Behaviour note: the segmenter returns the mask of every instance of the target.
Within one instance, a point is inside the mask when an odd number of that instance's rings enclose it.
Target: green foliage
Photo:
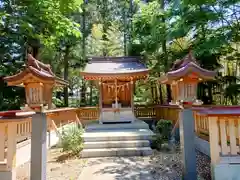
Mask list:
[[[108,29],[105,35],[108,37],[107,40],[102,39],[103,33],[103,24],[93,24],[93,25],[90,36],[89,35],[88,42],[89,46],[87,46],[88,54],[92,56],[96,56],[97,55],[102,56],[103,50],[105,50],[108,55],[111,56],[119,56],[123,55],[123,50],[121,37],[123,36],[122,32],[119,31],[119,25],[115,23],[111,23],[113,24],[109,25]]]
[[[164,142],[161,135],[160,134],[156,134],[152,139],[152,141],[151,148],[159,150],[161,150],[163,143]]]
[[[65,130],[61,138],[61,145],[63,152],[71,153],[73,155],[79,155],[79,154],[83,148],[83,139],[82,137],[83,129],[80,128],[76,126],[72,126],[74,127],[70,127]]]
[[[240,15],[238,9],[239,6],[236,1],[228,1],[224,2],[209,0],[204,1],[200,0],[192,1],[185,0],[181,1],[170,1],[167,3],[163,1],[154,0],[143,4],[139,1],[139,7],[140,11],[133,16],[133,41],[139,48],[137,54],[143,54],[147,57],[149,66],[152,67],[155,72],[167,71],[171,65],[172,62],[183,57],[189,51],[189,47],[191,46],[196,57],[202,67],[212,70],[219,70],[223,67],[220,64],[220,59],[225,59],[225,57],[236,60],[239,59],[239,48],[236,46],[232,46],[237,42],[239,42],[239,32],[237,35],[235,30],[240,29]],[[231,99],[232,103],[237,103],[228,95],[234,96],[239,93],[233,85],[227,88],[226,84],[219,82],[222,87],[222,91],[218,88],[210,83],[205,83],[205,86],[199,86],[201,92],[205,92],[200,95],[200,99],[206,97],[213,103],[213,94],[211,91],[215,92],[217,91],[225,98]],[[152,73],[151,76],[158,77],[160,73]],[[226,89],[228,96],[227,98],[223,94]],[[216,100],[219,95],[214,95]],[[238,62],[237,66],[231,68],[234,69],[238,66]],[[228,102],[226,101],[221,101],[221,103]],[[236,80],[235,84],[239,82]]]
[[[59,57],[58,50],[63,51],[66,44],[75,44],[76,40],[80,38],[81,34],[79,30],[80,25],[72,17],[72,13],[79,13],[82,0],[45,0],[23,1],[24,0],[14,1],[2,0],[0,7],[0,73],[0,77],[14,74],[23,68],[23,65],[26,57],[27,47],[33,47],[36,49],[44,48],[52,50],[49,59],[46,63],[59,65],[53,61]],[[12,88],[12,92],[17,92],[13,93],[3,92],[3,105],[1,101],[0,110],[14,108],[18,109],[24,98],[24,95],[18,93],[18,89]],[[59,71],[60,67],[53,67]],[[13,102],[9,99],[14,99]],[[10,103],[7,102],[10,100]]]
[[[168,120],[166,120],[162,119],[158,121],[156,127],[156,132],[161,135],[163,141],[167,141],[168,142],[170,140],[172,127],[172,121]]]
[[[105,0],[101,1],[97,0],[86,1],[80,0],[54,0],[14,1],[2,0],[0,6],[0,77],[16,73],[23,69],[27,47],[38,46],[40,60],[51,65],[57,76],[63,77],[70,82],[69,89],[72,93],[75,89],[81,89],[86,96],[88,101],[71,103],[72,106],[94,104],[98,102],[92,99],[98,99],[97,90],[89,83],[83,83],[78,73],[86,65],[86,56],[120,56],[124,55],[143,56],[147,65],[152,70],[148,81],[138,83],[135,92],[135,101],[140,104],[144,103],[150,104],[158,102],[164,103],[169,94],[165,85],[159,86],[156,82],[163,72],[167,72],[174,61],[181,58],[188,53],[190,45],[201,66],[208,69],[219,71],[224,68],[215,83],[206,83],[199,85],[199,97],[203,100],[206,96],[207,99],[218,104],[239,104],[239,62],[240,56],[239,41],[240,17],[238,0],[224,0],[220,1],[208,0],[195,0],[165,1],[153,0],[144,2],[140,0],[123,0],[115,1]],[[24,103],[24,93],[18,88],[8,88],[0,86],[0,109],[17,108]],[[63,106],[59,100],[53,99],[57,106]],[[235,77],[236,81],[230,81],[229,76]]]
[[[168,143],[170,139],[171,135],[172,125],[172,121],[166,120],[161,119],[161,120],[158,121],[156,127],[156,133],[155,131],[156,135],[153,137],[152,144],[152,148],[157,148],[155,149],[160,150],[162,149],[162,145],[167,142]]]
[[[140,11],[133,16],[133,34],[134,40],[138,40],[144,47],[145,51],[149,52],[153,52],[158,48],[159,48],[161,44],[160,44],[165,35],[165,28],[166,28],[164,23],[161,23],[160,19],[165,17],[165,15],[163,11],[161,11],[160,4],[158,1],[154,1],[147,4],[140,4],[140,7],[141,11]]]
[[[52,101],[55,106],[58,107],[63,107],[64,106],[64,102],[60,99],[55,97],[52,97]]]

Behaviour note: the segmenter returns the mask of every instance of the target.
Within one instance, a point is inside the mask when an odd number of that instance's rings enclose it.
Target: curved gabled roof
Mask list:
[[[160,77],[159,81],[162,83],[169,83],[172,81],[177,80],[183,77],[186,77],[192,74],[195,76],[204,80],[213,80],[216,75],[216,72],[207,70],[200,67],[196,60],[193,56],[191,50],[187,56],[186,56],[181,60],[177,60],[169,72],[167,72],[164,76]]]
[[[140,62],[140,58],[136,57],[94,57],[89,59],[89,62],[81,73],[81,75],[85,76],[85,77],[89,76],[93,77],[97,77],[116,76],[126,75],[130,76],[132,75],[147,74],[149,70],[148,69],[144,64]]]
[[[51,70],[50,65],[43,64],[43,63],[37,60],[31,55],[29,53],[27,63],[27,67],[22,71],[17,74],[3,78],[8,82],[9,85],[19,85],[28,78],[31,77],[36,78],[40,81],[47,81],[53,83],[57,84],[55,85],[63,86],[68,85],[68,82],[55,76]]]

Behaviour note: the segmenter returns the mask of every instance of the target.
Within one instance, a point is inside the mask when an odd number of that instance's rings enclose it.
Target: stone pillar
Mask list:
[[[195,125],[194,121],[193,114],[192,110],[188,107],[183,107],[182,111],[180,113],[180,119],[179,128],[180,134],[181,150],[183,154],[183,160],[184,170],[183,174],[184,180],[193,180],[197,179],[196,166],[196,161],[195,142],[195,138],[194,125]]]
[[[37,113],[32,116],[32,127],[31,146],[31,172],[30,174],[31,180],[45,180],[47,179],[46,174],[47,154],[47,146],[46,142],[47,128],[47,123],[46,114],[42,112],[35,112]]]

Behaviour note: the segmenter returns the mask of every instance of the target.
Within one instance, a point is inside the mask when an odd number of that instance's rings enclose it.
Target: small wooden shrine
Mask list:
[[[105,122],[133,122],[135,118],[134,115],[134,104],[133,95],[135,83],[138,80],[146,78],[148,74],[148,70],[144,64],[140,62],[140,58],[134,57],[94,57],[89,59],[89,62],[81,73],[85,80],[91,80],[95,81],[99,89],[99,97],[100,119],[100,123]]]
[[[187,102],[199,105],[203,103],[197,99],[197,86],[199,82],[203,81],[214,80],[214,78],[216,74],[216,72],[207,70],[200,67],[199,63],[197,61],[194,57],[192,53],[192,51],[190,51],[188,55],[187,55],[181,60],[177,60],[173,65],[173,66],[168,73],[167,73],[159,79],[160,83],[166,84],[170,84],[171,85],[172,95],[172,100],[171,104],[179,104],[179,102]]]
[[[26,68],[22,71],[12,76],[5,77],[4,80],[7,81],[8,85],[11,86],[21,86],[25,87],[25,91],[27,103],[30,108],[34,109],[38,109],[44,107],[46,104],[48,109],[50,109],[52,105],[52,97],[53,87],[56,86],[67,86],[68,82],[55,76],[51,69],[50,65],[47,65],[37,60],[30,54],[28,54],[28,58],[26,64]]]

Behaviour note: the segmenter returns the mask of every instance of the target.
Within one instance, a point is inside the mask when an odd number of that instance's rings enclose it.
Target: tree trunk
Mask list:
[[[91,80],[90,85],[90,94],[89,97],[90,95],[89,99],[90,105],[91,107],[93,103],[93,96],[92,98],[93,92],[93,82]]]
[[[162,85],[160,83],[159,88],[159,98],[160,104],[163,104],[164,101],[163,100]]]
[[[107,14],[107,0],[103,0],[103,5],[101,13],[103,21],[102,24],[103,22],[103,32],[102,39],[105,43],[108,39],[107,38],[107,34],[108,24],[107,20],[106,16],[107,18],[106,12]],[[106,44],[103,48],[103,56],[107,56],[107,49]]]
[[[124,28],[124,56],[127,56],[127,15],[125,5],[124,3],[123,14]]]
[[[82,7],[82,57],[85,62],[86,60],[86,14],[85,5],[87,4],[86,0],[84,0],[84,3]]]
[[[212,89],[212,83],[208,82],[208,88],[206,89],[208,89],[209,103],[210,104],[214,103],[213,102],[213,98]]]
[[[69,68],[69,64],[68,59],[70,51],[70,47],[71,46],[67,45],[65,50],[64,59],[64,80],[68,81],[68,74],[69,72],[68,73]],[[69,95],[68,92],[68,87],[64,87],[64,102],[65,106],[68,106],[68,99]]]
[[[153,83],[149,84],[151,85],[151,91],[152,99],[153,105],[155,103],[155,99],[154,90]]]
[[[88,3],[86,2],[88,1],[84,0],[84,3],[82,7],[82,57],[85,62],[86,60],[86,12],[85,5]],[[80,95],[81,93],[80,106],[85,106],[86,104],[86,83],[84,79],[82,79],[81,90]]]
[[[166,43],[166,39],[165,38],[162,42],[162,50],[164,54],[164,69],[165,73],[169,70],[168,63],[168,55]],[[167,90],[167,100],[169,103],[172,99],[171,94],[171,89],[170,85],[168,85],[166,86]],[[161,8],[164,12],[165,5],[165,1],[163,0],[161,0]],[[162,21],[164,23],[165,23],[165,19],[163,16]],[[165,32],[166,34],[166,31]]]
[[[82,79],[81,93],[81,106],[86,106],[86,83],[84,79]]]
[[[32,47],[33,50],[32,55],[35,59],[38,59],[39,49],[39,47]]]
[[[133,0],[130,0],[129,3],[130,3],[129,6],[130,7],[129,10],[130,11],[129,14],[129,31],[128,38],[129,38],[128,41],[130,42],[128,42],[131,47],[131,45],[132,41],[131,43],[132,39],[132,24],[133,10]]]

